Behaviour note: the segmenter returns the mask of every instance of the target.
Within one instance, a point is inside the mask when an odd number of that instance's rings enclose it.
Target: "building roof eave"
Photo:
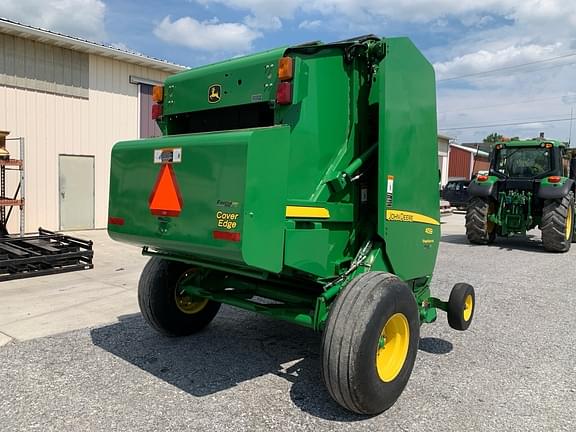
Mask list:
[[[176,73],[187,69],[187,67],[162,60],[131,52],[110,46],[58,33],[43,29],[30,26],[2,18],[0,18],[0,33],[6,34],[68,49],[101,56],[163,71],[169,73]]]
[[[485,157],[489,157],[489,153],[488,153],[484,151],[459,145],[457,144],[451,143],[450,146],[456,148],[475,154],[479,156]]]

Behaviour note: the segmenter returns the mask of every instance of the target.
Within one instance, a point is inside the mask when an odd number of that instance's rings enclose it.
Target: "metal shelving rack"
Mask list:
[[[37,233],[25,234],[25,187],[24,138],[6,138],[8,132],[0,130],[0,270],[0,281],[89,269],[93,268],[93,241],[85,240],[39,228]],[[8,234],[7,225],[14,207],[20,208],[20,234]],[[19,177],[18,184],[12,196],[6,196],[7,182],[6,176],[8,171],[18,171]],[[6,141],[18,141],[19,149],[18,159],[12,159],[5,143]]]
[[[19,207],[20,211],[20,221],[19,234],[23,237],[25,230],[25,191],[24,150],[24,138],[5,138],[6,141],[19,141],[19,159],[14,159],[10,158],[6,159],[0,159],[0,235],[8,235],[7,225],[14,207]],[[19,179],[18,184],[14,193],[11,197],[6,196],[6,171],[19,171]]]

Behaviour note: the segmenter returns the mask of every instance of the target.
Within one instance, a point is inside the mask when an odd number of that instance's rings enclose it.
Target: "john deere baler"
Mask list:
[[[329,44],[316,43],[280,48],[187,71],[168,78],[163,86],[154,88],[154,114],[163,133],[162,137],[117,143],[112,152],[108,232],[114,239],[140,246],[151,259],[142,272],[138,298],[144,318],[157,330],[168,335],[189,335],[207,326],[224,303],[309,327],[323,332],[322,373],[329,392],[338,403],[355,412],[375,414],[394,404],[408,381],[417,354],[420,324],[435,321],[437,308],[447,312],[450,326],[464,331],[470,324],[474,309],[474,291],[468,284],[456,284],[447,303],[431,297],[429,288],[440,236],[434,69],[408,39],[368,36]]]

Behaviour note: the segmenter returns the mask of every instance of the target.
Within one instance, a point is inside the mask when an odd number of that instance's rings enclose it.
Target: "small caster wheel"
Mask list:
[[[475,306],[475,296],[474,289],[471,285],[464,283],[458,283],[454,285],[449,297],[447,314],[448,318],[448,322],[451,328],[462,331],[468,329],[471,323],[474,314]]]

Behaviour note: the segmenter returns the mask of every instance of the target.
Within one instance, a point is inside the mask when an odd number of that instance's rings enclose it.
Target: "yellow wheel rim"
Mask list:
[[[569,241],[572,232],[573,226],[573,210],[570,206],[568,209],[566,220],[565,235],[565,239]]]
[[[474,305],[473,304],[473,298],[471,294],[470,294],[466,296],[464,303],[463,317],[465,322],[469,321],[472,315]]]
[[[183,291],[175,290],[175,299],[176,305],[181,312],[188,314],[195,314],[199,312],[204,309],[208,302],[208,299],[204,299],[190,296]]]
[[[394,380],[400,372],[405,362],[409,348],[410,332],[408,321],[404,314],[400,313],[396,313],[389,318],[382,331],[379,340],[376,357],[376,367],[380,379],[385,382],[390,382]]]

